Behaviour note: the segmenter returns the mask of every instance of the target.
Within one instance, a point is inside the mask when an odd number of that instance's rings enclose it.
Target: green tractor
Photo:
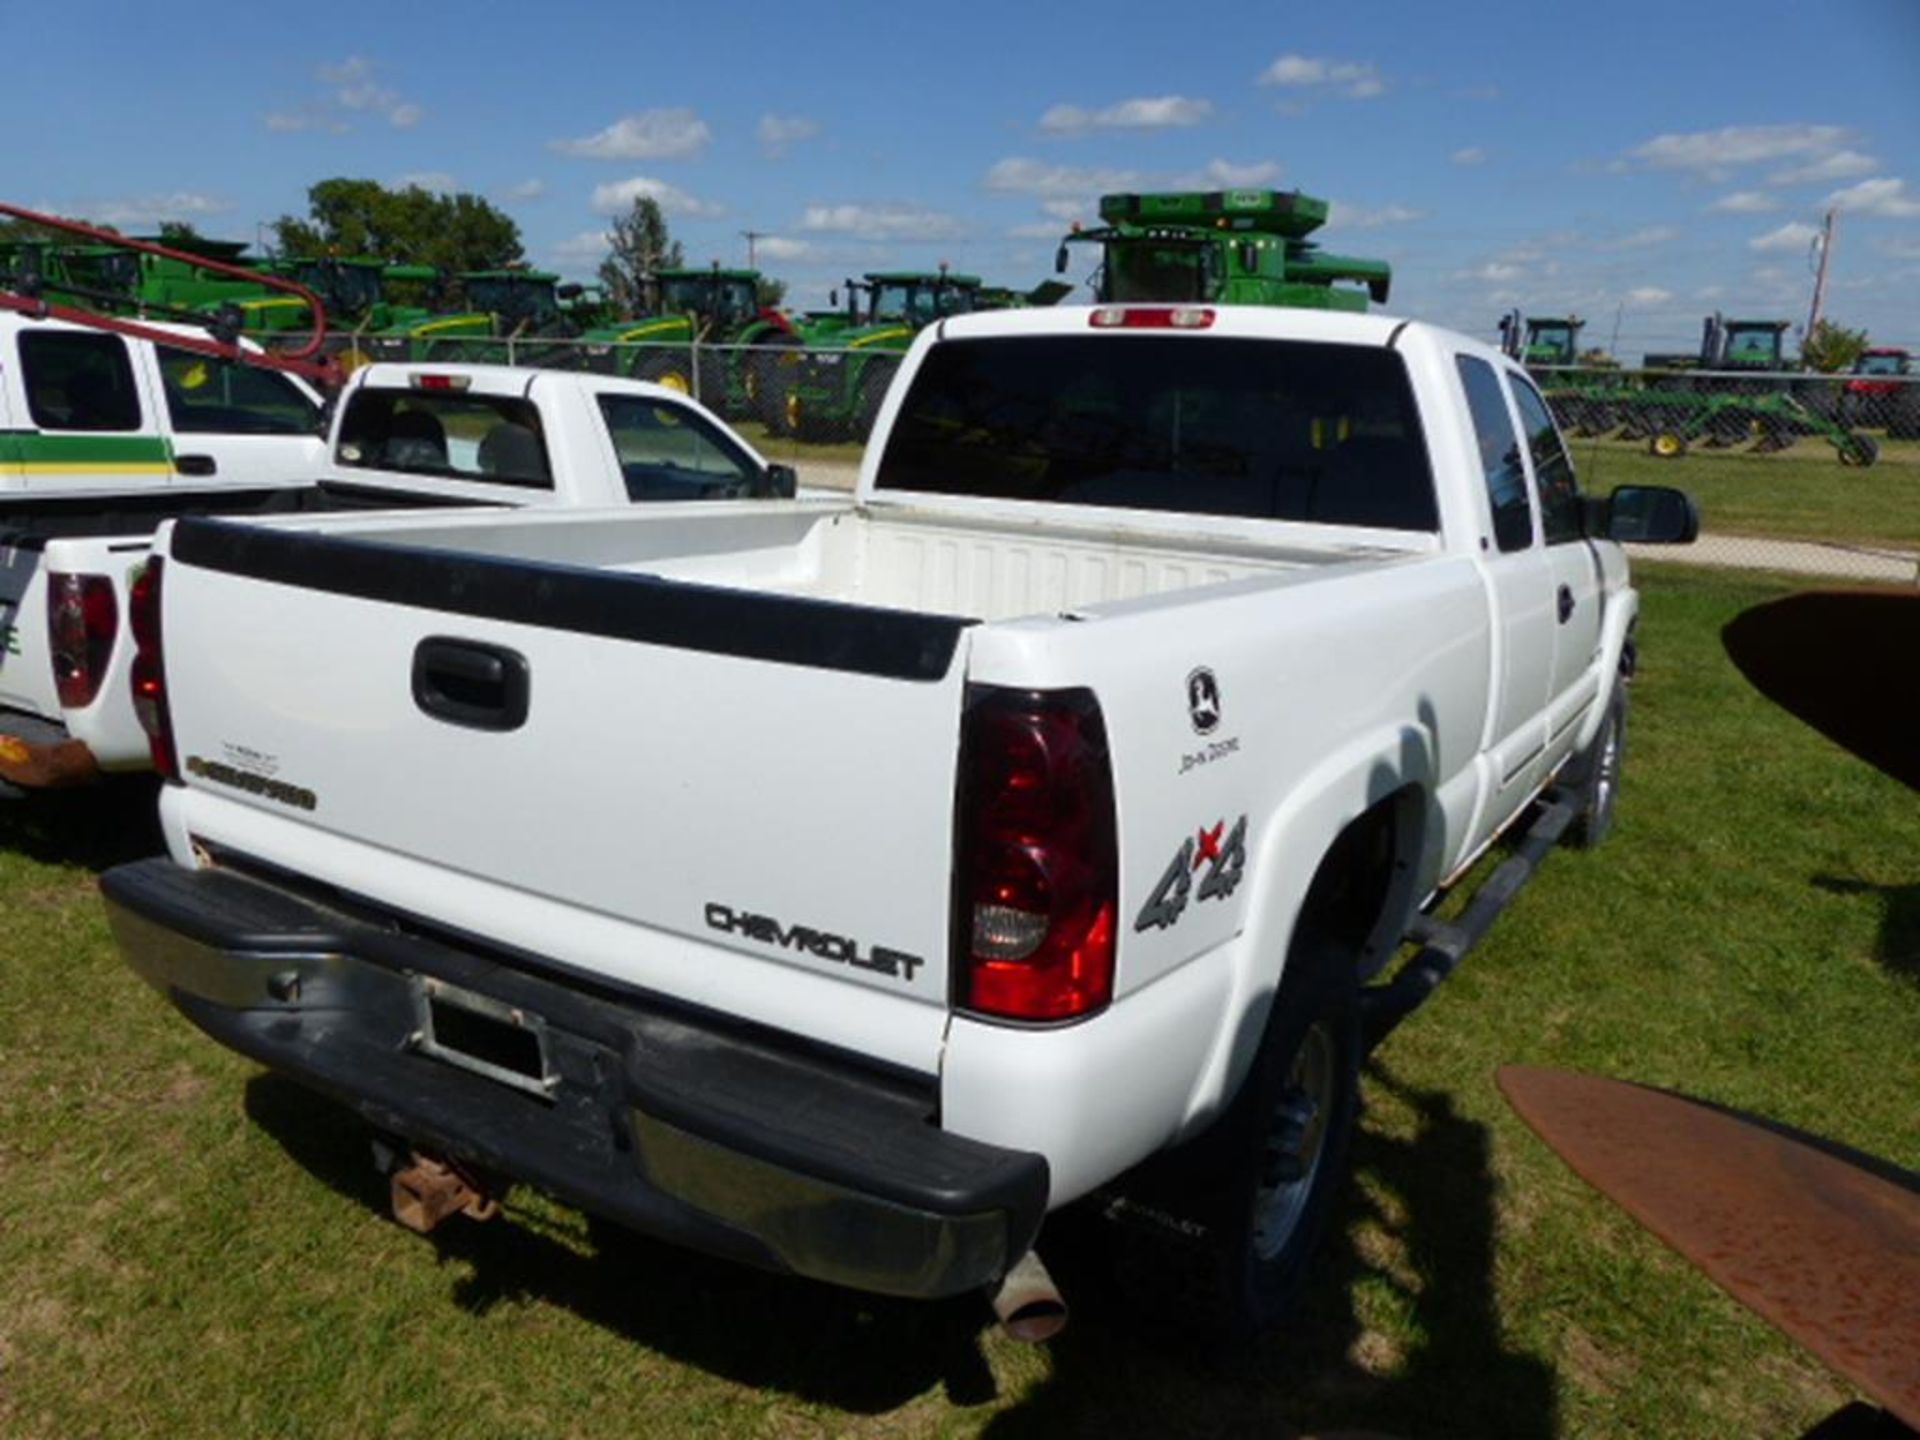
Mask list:
[[[1501,347],[1505,353],[1530,368],[1570,367],[1579,362],[1579,335],[1586,322],[1579,316],[1551,317],[1522,317],[1518,310],[1514,310],[1500,320]]]
[[[809,351],[794,358],[779,356],[779,385],[760,388],[754,413],[773,435],[855,437],[869,433],[901,357],[921,328],[950,316],[1020,304],[1051,305],[1071,288],[1048,282],[1026,294],[984,285],[977,276],[952,273],[944,265],[936,271],[868,272],[861,281],[845,281],[846,307],[842,313],[838,290],[830,297],[835,310],[811,317],[811,328],[801,332]]]
[[[1684,372],[1730,372],[1780,373],[1790,368],[1784,359],[1784,338],[1792,323],[1784,320],[1728,320],[1716,312],[1703,320],[1701,345],[1696,352],[1650,353],[1644,356],[1642,369]]]
[[[1297,192],[1246,190],[1105,195],[1100,202],[1101,227],[1069,232],[1056,255],[1055,273],[1066,273],[1073,244],[1099,244],[1104,258],[1091,284],[1101,303],[1152,302],[1246,304],[1365,312],[1369,302],[1385,304],[1392,282],[1388,263],[1325,253],[1308,237],[1328,220],[1328,202]]]
[[[587,330],[582,338],[595,348],[591,355],[609,355],[616,371],[691,394],[716,411],[731,416],[756,413],[760,394],[786,352],[808,343],[809,326],[760,303],[761,271],[725,268],[665,268],[651,276],[646,314]]]

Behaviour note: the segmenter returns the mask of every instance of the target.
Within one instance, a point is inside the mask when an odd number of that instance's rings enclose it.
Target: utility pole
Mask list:
[[[755,260],[755,248],[757,240],[761,238],[768,238],[772,232],[763,232],[749,229],[738,232],[747,242],[747,264],[749,269],[758,269]]]
[[[1810,342],[1820,320],[1838,212],[1830,208],[1825,214],[1821,235],[1817,241],[1818,261],[1805,339]]]

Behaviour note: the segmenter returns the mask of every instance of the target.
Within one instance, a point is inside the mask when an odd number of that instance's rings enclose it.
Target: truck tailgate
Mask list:
[[[187,793],[176,806],[197,838],[449,926],[473,926],[475,886],[490,892],[488,937],[571,967],[707,1003],[730,1004],[759,986],[787,996],[781,1023],[821,1041],[869,1049],[876,1006],[899,1017],[886,1059],[934,1071],[946,1015],[953,799],[967,636],[965,621],[666,582],[653,577],[468,557],[344,539],[186,521],[173,533],[163,594],[168,696]],[[503,678],[525,664],[524,720]],[[795,1013],[795,984],[818,999]]]

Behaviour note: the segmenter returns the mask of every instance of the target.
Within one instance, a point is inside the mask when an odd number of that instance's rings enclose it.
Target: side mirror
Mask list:
[[[1069,253],[1067,245],[1063,243],[1057,249],[1055,259],[1055,274],[1065,274],[1069,264]]]
[[[780,499],[793,499],[797,492],[798,477],[794,467],[785,464],[775,463],[767,466],[755,491],[756,498]]]
[[[1690,495],[1676,488],[1660,486],[1623,486],[1614,490],[1605,504],[1604,523],[1599,532],[1602,537],[1622,542],[1650,544],[1688,544],[1698,537],[1700,525],[1698,508]]]

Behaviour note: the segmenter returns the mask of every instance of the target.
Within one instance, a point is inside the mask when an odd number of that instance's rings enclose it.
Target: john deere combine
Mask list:
[[[1099,244],[1103,258],[1092,287],[1101,302],[1154,301],[1268,305],[1365,312],[1369,302],[1386,303],[1392,281],[1388,263],[1325,253],[1309,237],[1328,221],[1329,202],[1297,192],[1244,189],[1220,191],[1105,195],[1100,200],[1101,227],[1071,231],[1056,254],[1056,272],[1065,274],[1075,244]]]

